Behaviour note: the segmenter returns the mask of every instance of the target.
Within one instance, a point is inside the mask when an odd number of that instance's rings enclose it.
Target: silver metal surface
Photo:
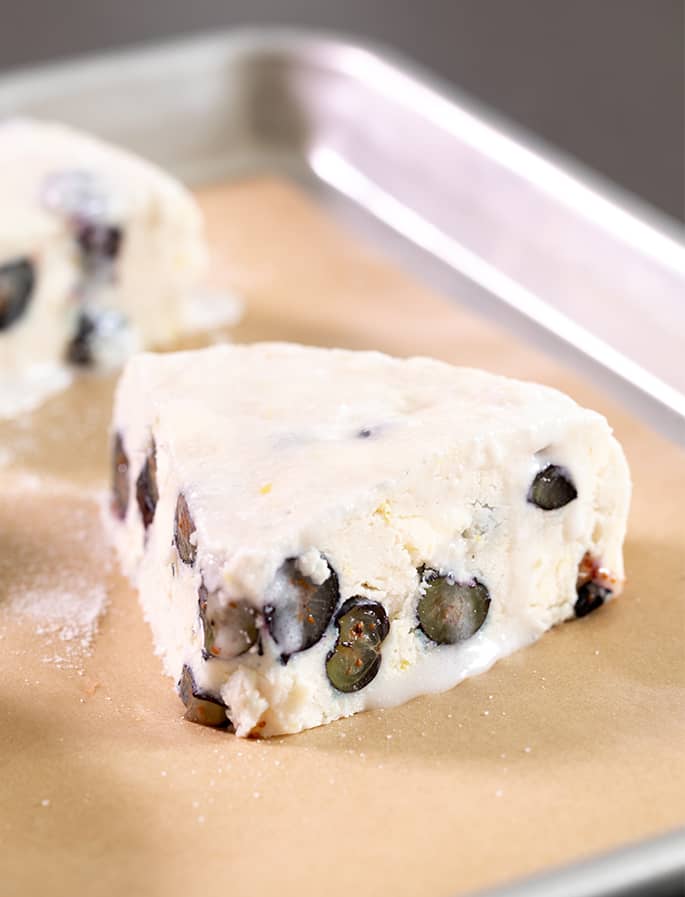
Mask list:
[[[19,114],[62,120],[127,146],[193,183],[258,172],[283,173],[300,180],[330,210],[441,290],[538,343],[611,390],[662,431],[685,445],[685,244],[679,227],[535,143],[391,54],[322,36],[280,30],[237,32],[17,72],[0,78],[0,117]],[[681,835],[652,842],[497,892],[497,896],[613,897],[672,884],[684,872]]]
[[[473,897],[600,897],[681,897],[685,892],[685,828],[663,836],[605,854],[591,860],[527,879],[516,884],[497,889],[477,892]]]

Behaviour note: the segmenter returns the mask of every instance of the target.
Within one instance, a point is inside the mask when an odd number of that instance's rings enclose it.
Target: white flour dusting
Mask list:
[[[100,621],[108,602],[106,578],[110,568],[109,550],[101,527],[97,497],[42,480],[38,489],[33,477],[24,476],[15,478],[7,498],[8,502],[0,511],[0,530],[3,550],[0,554],[0,629],[6,630],[19,619],[33,626],[42,660],[64,669],[82,670],[84,660],[91,652]]]
[[[81,669],[83,658],[90,655],[93,641],[98,629],[99,620],[107,607],[107,592],[103,585],[83,581],[73,583],[70,588],[60,587],[38,586],[34,589],[22,591],[10,596],[10,607],[13,614],[32,618],[36,621],[35,628],[36,635],[47,637],[44,644],[42,660],[46,663],[53,663],[61,668]]]

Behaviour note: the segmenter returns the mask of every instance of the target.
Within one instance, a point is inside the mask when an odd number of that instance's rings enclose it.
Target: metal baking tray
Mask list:
[[[321,204],[425,280],[580,368],[662,432],[685,444],[685,247],[682,228],[548,149],[391,53],[328,36],[279,29],[240,31],[10,73],[0,77],[0,117],[17,114],[59,119],[129,147],[195,184],[251,173],[283,173],[305,185]],[[676,833],[487,894],[492,896],[558,895],[573,897],[679,893],[685,874],[685,837]]]
[[[570,362],[615,394],[653,425],[685,445],[685,229],[525,135],[393,54],[320,35],[279,29],[238,31],[0,76],[0,117],[17,113],[57,118],[133,148],[190,182],[199,183],[248,172],[284,172],[308,185],[319,199],[433,285]]]

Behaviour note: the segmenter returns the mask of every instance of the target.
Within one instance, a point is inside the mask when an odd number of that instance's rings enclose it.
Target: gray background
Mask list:
[[[340,30],[390,45],[417,60],[673,216],[685,220],[685,0],[412,0],[206,0],[27,0],[0,0],[0,69],[106,48],[244,24],[303,25]]]

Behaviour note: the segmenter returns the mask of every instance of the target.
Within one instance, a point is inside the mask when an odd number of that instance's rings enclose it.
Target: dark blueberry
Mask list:
[[[67,345],[65,354],[66,360],[75,365],[85,367],[98,364],[108,367],[112,367],[112,359],[123,352],[128,352],[130,348],[130,324],[127,317],[119,310],[91,307],[80,311],[76,319],[75,333]]]
[[[183,494],[179,494],[176,508],[174,526],[174,540],[179,556],[183,562],[189,565],[194,564],[197,554],[197,546],[192,538],[196,532],[196,528],[188,507],[187,502]]]
[[[308,649],[318,642],[328,626],[339,599],[338,576],[328,564],[329,574],[323,584],[317,585],[299,571],[296,559],[292,558],[283,563],[267,591],[264,614],[271,636],[281,650],[281,658],[285,663],[292,654]]]
[[[136,482],[136,496],[143,523],[146,530],[153,521],[158,500],[158,494],[156,460],[156,449],[153,441],[150,452],[147,456]]]
[[[360,597],[353,597],[346,600],[336,614],[335,621],[341,641],[353,641],[362,639],[371,645],[377,647],[388,635],[390,626],[387,614],[382,604],[373,600]]]
[[[346,693],[358,691],[370,683],[376,676],[381,664],[381,645],[389,631],[389,622],[383,606],[377,602],[357,597],[347,600],[336,615],[335,621],[338,628],[338,636],[335,647],[328,654],[326,660],[326,671],[328,679],[337,690]]]
[[[33,263],[26,258],[16,260],[0,265],[0,331],[8,328],[15,322],[20,319],[27,309],[35,285],[35,272]]]
[[[228,599],[220,592],[209,593],[205,586],[201,585],[199,591],[199,616],[203,634],[203,656],[207,659],[215,658],[230,660],[243,654],[255,644],[258,638],[257,615],[256,610],[243,600]]]
[[[92,339],[96,332],[96,325],[90,316],[82,312],[78,317],[76,333],[67,346],[66,359],[72,364],[80,366],[89,366],[94,363],[94,358],[92,350]]]
[[[577,588],[577,598],[574,607],[576,617],[580,618],[585,616],[601,607],[611,594],[611,590],[600,585],[592,580]]]
[[[357,434],[358,438],[367,439],[372,436],[373,432],[370,428],[361,428]]]
[[[475,579],[468,582],[457,582],[452,574],[442,575],[430,568],[424,568],[421,572],[420,598],[418,605],[418,616],[420,627],[426,636],[438,644],[452,644],[469,639],[481,628],[485,621],[489,610],[490,602],[489,592],[485,585]]]
[[[226,706],[217,696],[199,689],[196,684],[191,670],[188,665],[184,665],[181,677],[177,685],[178,694],[186,708],[185,719],[195,723],[220,728],[231,726],[231,721],[227,718]]]
[[[544,510],[556,510],[566,505],[577,497],[577,491],[567,470],[557,465],[549,465],[537,473],[530,487],[527,498],[529,502]]]
[[[76,226],[76,237],[84,266],[88,268],[96,267],[104,263],[114,261],[119,254],[123,239],[123,234],[120,227],[93,221],[81,221]]]
[[[121,433],[116,433],[112,449],[112,480],[111,509],[113,514],[121,520],[125,519],[129,500],[129,460],[124,448]]]

